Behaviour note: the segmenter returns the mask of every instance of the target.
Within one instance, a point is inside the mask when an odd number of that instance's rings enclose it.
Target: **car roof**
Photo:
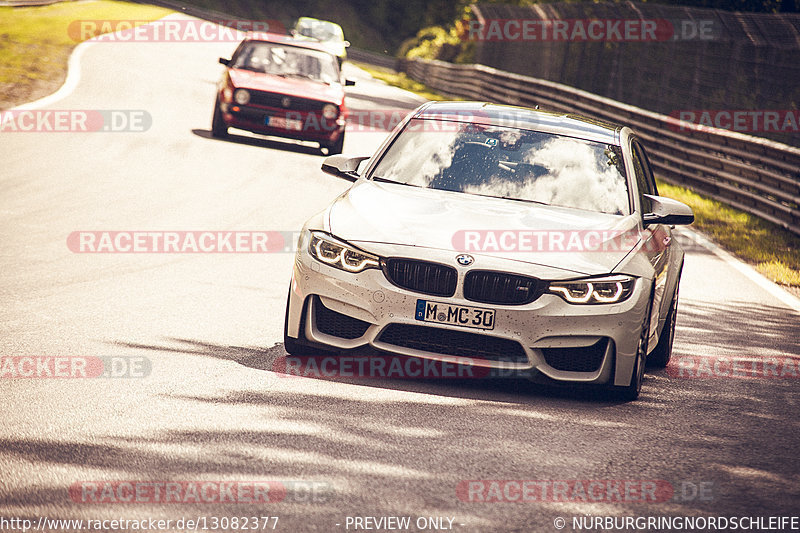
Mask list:
[[[296,26],[301,23],[307,23],[305,22],[316,24],[332,25],[341,29],[340,25],[334,22],[326,20],[319,19],[311,17],[300,17],[297,21],[295,25]]]
[[[248,32],[243,41],[258,41],[282,44],[324,52],[330,54],[330,51],[318,41],[309,41],[297,39],[290,35],[279,34],[263,32]]]
[[[512,127],[569,136],[607,144],[619,145],[621,125],[575,114],[561,112],[538,110],[522,107],[481,102],[458,102],[430,102],[419,109],[413,118],[448,120],[467,123]]]

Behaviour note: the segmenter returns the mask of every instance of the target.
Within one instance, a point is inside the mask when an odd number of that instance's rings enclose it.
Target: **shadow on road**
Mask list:
[[[280,141],[259,137],[229,133],[228,137],[224,138],[213,137],[210,130],[196,128],[191,130],[194,135],[207,139],[216,141],[233,143],[284,151],[320,156],[324,155],[321,148],[296,143],[290,140]]]
[[[664,370],[649,373],[639,402],[612,403],[571,391],[544,391],[512,381],[384,380],[344,380],[294,378],[274,372],[275,363],[286,355],[281,344],[266,348],[232,346],[194,339],[166,337],[154,343],[120,343],[132,349],[187,358],[187,369],[194,357],[216,358],[263,371],[261,385],[216,386],[172,393],[162,388],[151,397],[158,409],[185,413],[188,423],[136,436],[110,436],[82,441],[43,436],[0,440],[3,459],[79,469],[84,474],[55,488],[31,482],[12,493],[0,486],[0,502],[28,516],[37,503],[48,502],[66,505],[62,516],[77,516],[67,490],[70,483],[83,480],[299,479],[325,481],[334,488],[329,500],[315,504],[290,504],[272,509],[286,517],[283,527],[298,531],[349,514],[418,514],[454,516],[482,531],[543,530],[556,514],[596,514],[596,503],[539,501],[515,506],[460,501],[455,488],[468,479],[579,479],[666,480],[676,492],[667,502],[602,503],[604,515],[791,515],[800,496],[800,464],[795,460],[798,450],[797,379],[684,379]],[[780,308],[739,303],[715,304],[684,300],[679,313],[675,355],[720,354],[755,357],[780,354],[797,358],[800,329],[795,314]],[[188,503],[180,505],[103,506],[138,516],[156,512],[163,516],[233,512],[248,508]],[[687,498],[683,488],[702,484],[711,490],[705,499]],[[97,506],[86,505],[79,512],[98,514]]]
[[[292,357],[287,354],[281,342],[269,348],[259,348],[218,345],[193,339],[166,338],[162,344],[115,343],[129,348],[188,354],[233,361],[246,367],[270,372],[269,379],[286,380],[319,380],[399,391],[416,392],[447,397],[523,404],[533,402],[538,398],[560,398],[569,403],[585,402],[613,404],[622,403],[612,398],[602,389],[586,387],[559,386],[533,383],[524,378],[512,376],[504,377],[484,377],[476,371],[474,378],[464,377],[441,377],[423,378],[403,376],[389,372],[387,364],[383,370],[370,373],[368,370],[354,377],[346,371],[339,373],[318,370],[325,363],[362,358],[368,361],[370,357],[392,357],[376,351],[368,356],[362,352],[338,356],[324,355],[308,357]]]

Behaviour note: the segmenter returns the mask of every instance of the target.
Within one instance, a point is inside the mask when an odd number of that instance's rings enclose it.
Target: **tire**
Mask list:
[[[212,120],[211,133],[213,137],[220,138],[224,138],[228,136],[228,127],[223,120],[221,111],[219,105],[219,101],[217,100],[214,105],[214,110]]]
[[[633,371],[630,384],[626,386],[612,386],[611,391],[613,396],[624,401],[633,401],[638,399],[641,391],[646,363],[648,358],[647,353],[649,336],[650,320],[650,316],[652,309],[652,296],[643,325],[639,340],[635,365]]]
[[[321,356],[336,355],[336,352],[316,347],[307,340],[304,333],[306,308],[304,304],[301,317],[298,338],[288,337],[288,316],[291,287],[290,292],[287,298],[284,327],[284,349],[289,355],[297,357],[304,357]]]
[[[345,135],[343,131],[338,140],[334,143],[326,146],[328,153],[327,155],[337,155],[343,153],[343,148]]]
[[[679,289],[681,268],[672,300],[665,322],[664,328],[661,333],[659,340],[656,346],[647,358],[648,366],[659,368],[664,368],[670,363],[672,351],[675,331]]]

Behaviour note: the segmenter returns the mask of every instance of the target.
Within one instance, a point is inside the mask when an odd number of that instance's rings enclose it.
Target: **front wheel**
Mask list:
[[[326,356],[336,355],[335,351],[328,350],[317,347],[309,342],[306,338],[304,333],[305,325],[305,305],[302,311],[299,330],[297,338],[289,337],[288,332],[289,306],[291,295],[291,287],[287,299],[284,327],[284,349],[290,356],[301,357]]]
[[[637,349],[636,359],[632,375],[630,384],[626,386],[612,386],[612,393],[616,398],[626,401],[635,401],[639,396],[642,388],[645,366],[648,358],[647,354],[650,324],[650,313],[652,304],[652,300],[646,311],[646,316],[643,324]]]
[[[291,287],[287,298],[284,328],[284,349],[289,355],[301,357],[314,355],[313,349],[303,342],[304,339],[303,326],[304,321],[301,317],[299,334],[297,339],[288,336],[288,329],[289,307],[291,295]]]
[[[675,332],[680,276],[679,277],[675,289],[671,305],[666,318],[664,327],[658,342],[656,346],[648,356],[647,361],[648,365],[657,368],[664,368],[670,363]]]
[[[331,144],[326,146],[328,153],[327,155],[337,155],[343,153],[343,148],[345,136],[345,132],[342,132],[337,141]]]
[[[221,110],[219,106],[219,101],[217,100],[214,106],[214,110],[212,120],[212,125],[211,132],[213,137],[223,138],[228,136],[228,127],[225,123],[223,119]]]

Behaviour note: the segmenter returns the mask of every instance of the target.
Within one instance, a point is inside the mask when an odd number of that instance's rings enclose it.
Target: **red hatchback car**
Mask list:
[[[344,85],[354,85],[352,81],[343,79],[336,57],[327,51],[318,43],[297,41],[288,36],[264,33],[247,34],[230,59],[220,58],[219,62],[227,67],[218,87],[212,122],[212,136],[225,137],[231,127],[271,136],[317,142],[331,154],[341,154],[345,136],[346,114]]]

